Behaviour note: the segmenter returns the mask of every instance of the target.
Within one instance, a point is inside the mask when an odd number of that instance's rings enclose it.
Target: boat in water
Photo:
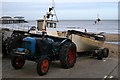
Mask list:
[[[97,14],[97,19],[93,22],[96,24],[100,22],[102,20],[99,18],[99,14]]]

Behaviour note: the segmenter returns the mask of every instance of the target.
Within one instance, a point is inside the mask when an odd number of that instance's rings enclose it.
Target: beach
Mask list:
[[[120,44],[114,44],[110,43],[106,43],[105,42],[104,47],[109,48],[109,53],[110,51],[109,55],[110,53],[109,57],[112,57],[117,58],[118,56],[119,53],[120,55],[120,49],[119,51]],[[109,42],[120,42],[120,40],[118,39],[120,35],[119,33],[119,35],[117,34],[106,34],[105,37],[106,37],[106,41]]]
[[[119,40],[120,34],[119,35],[117,34],[105,34],[106,40],[106,41],[111,42],[120,42],[120,38]]]

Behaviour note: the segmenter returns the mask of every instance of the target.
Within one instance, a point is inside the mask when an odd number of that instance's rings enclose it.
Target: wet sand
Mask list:
[[[106,40],[106,41],[113,42],[118,42],[119,41],[120,43],[120,38],[119,40],[120,34],[119,35],[117,34],[105,34]]]
[[[108,56],[113,57],[117,58],[118,56],[119,53],[120,55],[120,49],[119,51],[120,44],[116,44],[106,43],[105,42],[104,47],[110,48],[109,49],[110,54],[109,52],[110,55]],[[119,40],[120,34],[119,35],[117,34],[106,34],[105,37],[106,37],[106,41],[111,42],[118,42],[119,41],[120,43],[120,38]]]

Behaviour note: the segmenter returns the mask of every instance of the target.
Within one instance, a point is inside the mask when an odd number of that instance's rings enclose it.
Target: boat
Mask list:
[[[100,22],[102,20],[99,18],[99,14],[97,14],[97,19],[93,22],[96,24]]]
[[[48,13],[47,11],[46,17],[44,14],[44,19],[40,20],[37,20],[37,25],[36,29],[35,27],[31,28],[31,30],[28,30],[29,33],[38,34],[48,35],[57,37],[61,37],[71,39],[73,43],[74,42],[76,44],[77,48],[77,52],[89,52],[99,50],[105,47],[102,46],[104,45],[105,37],[103,33],[91,33],[87,32],[87,30],[86,29],[81,31],[81,29],[61,29],[60,31],[60,28],[58,28],[57,24],[59,21],[56,15],[55,8],[53,5],[51,8],[50,6]],[[17,35],[19,36],[20,32],[23,36],[23,33],[25,33],[23,30],[22,32],[20,31],[17,32],[17,31],[13,33],[14,36],[14,33],[16,37]],[[56,19],[53,18],[54,15]],[[22,38],[24,36],[20,37]],[[10,42],[5,42],[8,43]],[[107,51],[108,53],[108,48]],[[12,39],[11,37],[10,39]]]
[[[88,51],[96,50],[102,47],[103,47],[105,39],[105,36],[101,34],[89,33],[79,31],[75,30],[60,31],[56,31],[54,30],[52,31],[48,30],[47,33],[49,35],[59,37],[64,37],[65,39],[65,37],[70,39],[76,44],[77,48],[77,52],[81,52]]]
[[[95,34],[91,33],[93,34],[89,33],[87,33],[74,30],[69,30],[67,31],[68,35],[67,35],[69,39],[70,39],[76,44],[77,48],[77,52],[81,52],[95,50],[100,48],[103,47],[104,41],[105,41],[105,37],[103,35]]]
[[[52,6],[53,7],[49,8],[49,12],[47,12],[48,14],[47,13],[47,18],[48,18],[52,17],[52,18],[48,20],[46,18],[45,20],[47,21],[41,20],[37,20],[38,30],[41,31],[44,29],[45,29],[45,32],[49,35],[59,37],[69,38],[70,39],[76,44],[77,48],[77,52],[82,52],[87,51],[96,50],[102,47],[103,47],[104,42],[105,40],[105,36],[103,34],[99,33],[100,34],[91,33],[87,32],[86,28],[85,31],[80,31],[80,28],[79,30],[71,29],[65,29],[59,30],[59,28],[57,28],[57,26],[58,18],[57,20],[53,20],[53,16],[52,12],[51,12],[52,10],[55,11],[54,8],[56,7]],[[56,16],[56,14],[54,11],[54,15]],[[45,26],[45,28],[42,27]]]

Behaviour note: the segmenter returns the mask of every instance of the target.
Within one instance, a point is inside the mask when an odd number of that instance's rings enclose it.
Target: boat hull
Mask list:
[[[85,37],[73,34],[68,37],[68,38],[72,40],[76,45],[77,49],[77,52],[89,51],[98,49],[102,47],[104,43],[104,41],[101,41],[95,40],[92,38],[93,39]],[[56,31],[47,31],[47,34],[50,35],[58,37],[66,37],[67,36],[66,33],[68,32],[62,32],[58,31],[60,32]]]
[[[88,38],[76,35],[72,34],[69,38],[70,39],[76,44],[77,48],[77,52],[89,51],[97,49],[103,46],[104,42],[95,40]]]

